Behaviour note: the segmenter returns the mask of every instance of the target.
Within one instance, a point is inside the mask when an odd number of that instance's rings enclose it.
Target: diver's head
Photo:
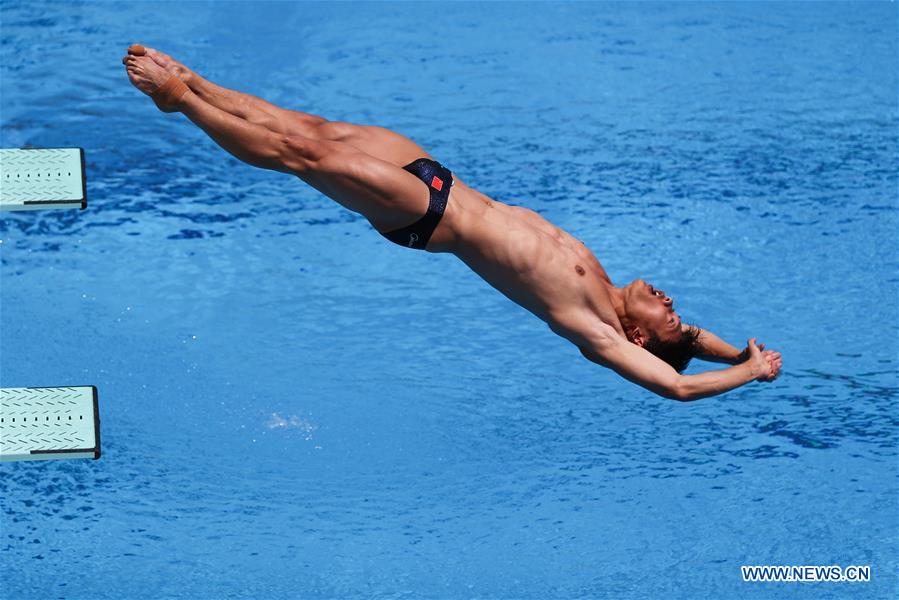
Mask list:
[[[697,342],[699,330],[683,323],[679,315],[675,312],[673,299],[662,291],[639,278],[625,287],[624,302],[624,314],[620,321],[629,341],[644,348],[668,363],[679,372],[684,370],[692,357],[696,355],[698,349]]]

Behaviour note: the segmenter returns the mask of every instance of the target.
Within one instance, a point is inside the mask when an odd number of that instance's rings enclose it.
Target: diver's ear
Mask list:
[[[647,341],[639,327],[633,326],[627,333],[633,344],[643,347],[646,342]]]

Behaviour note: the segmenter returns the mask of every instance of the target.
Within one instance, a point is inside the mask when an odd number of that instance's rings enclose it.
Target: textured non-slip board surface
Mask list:
[[[77,387],[27,388],[0,388],[0,461],[57,459],[68,458],[100,458],[100,440],[97,389],[92,386]]]
[[[86,190],[83,149],[77,148],[60,148],[58,149],[0,149],[0,210],[26,210],[56,208],[86,208]]]

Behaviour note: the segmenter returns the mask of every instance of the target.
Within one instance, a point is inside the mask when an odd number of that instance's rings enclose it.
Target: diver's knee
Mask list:
[[[357,133],[360,126],[349,123],[334,121],[326,121],[314,127],[316,137],[323,140],[338,141],[343,141]]]
[[[292,135],[279,136],[278,161],[283,168],[278,170],[285,170],[296,173],[308,172],[327,155],[328,149],[320,140],[302,136]]]
[[[265,128],[274,133],[284,135],[288,133],[288,127],[282,120],[271,114],[258,112],[260,113],[249,114],[244,117],[248,122]]]

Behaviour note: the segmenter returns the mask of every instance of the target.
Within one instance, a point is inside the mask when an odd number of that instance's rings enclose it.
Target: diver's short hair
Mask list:
[[[679,339],[675,341],[663,341],[651,332],[648,340],[642,347],[670,365],[679,373],[686,369],[691,359],[699,353],[700,347],[698,340],[701,331],[698,327],[688,326],[682,333]]]

